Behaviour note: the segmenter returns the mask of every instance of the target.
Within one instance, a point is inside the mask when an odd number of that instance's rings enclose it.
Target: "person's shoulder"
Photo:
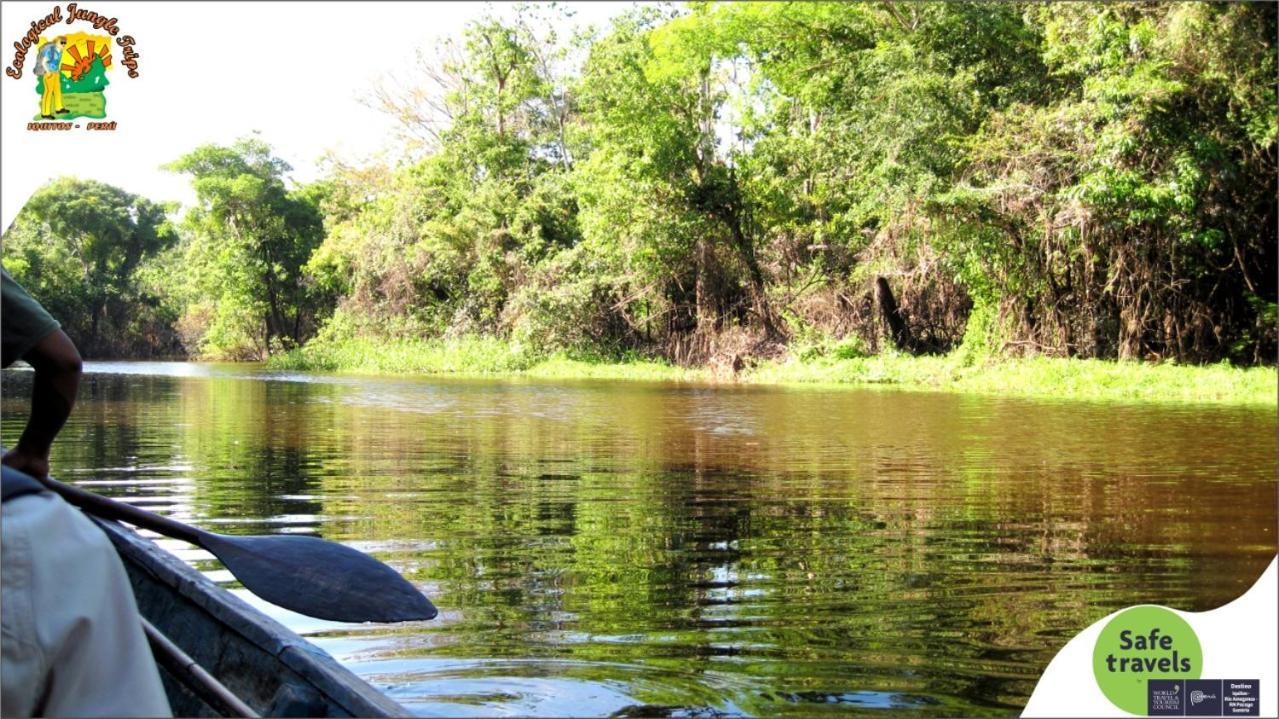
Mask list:
[[[0,314],[4,315],[0,326],[0,366],[7,367],[30,351],[36,344],[61,326],[24,288],[0,267]]]
[[[4,503],[4,529],[6,536],[15,531],[25,531],[29,536],[39,539],[35,548],[53,566],[91,566],[102,559],[116,556],[114,546],[104,532],[100,529],[81,511],[50,491],[22,496]]]

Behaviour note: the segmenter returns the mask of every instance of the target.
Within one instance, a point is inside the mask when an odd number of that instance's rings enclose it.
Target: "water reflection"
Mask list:
[[[379,555],[424,589],[443,612],[436,621],[395,627],[341,625],[268,609],[420,715],[843,716],[852,713],[1009,714],[1021,706],[1053,653],[1080,628],[1118,607],[1147,601],[1204,611],[1242,594],[1276,551],[1275,413],[1207,407],[1044,403],[950,395],[631,383],[384,379],[272,373],[253,366],[117,363],[89,366],[81,402],[53,457],[61,477],[227,533],[309,532]],[[22,427],[29,374],[5,372],[3,437],[12,443]],[[227,584],[232,581],[207,555],[174,542],[165,544]]]

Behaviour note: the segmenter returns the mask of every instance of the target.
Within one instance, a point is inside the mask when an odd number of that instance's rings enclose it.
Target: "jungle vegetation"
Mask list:
[[[60,316],[89,356],[187,355],[204,358],[257,359],[282,355],[321,367],[344,348],[458,340],[498,343],[520,356],[558,354],[591,359],[652,358],[683,366],[743,367],[789,355],[849,359],[882,353],[1029,356],[1273,365],[1277,346],[1276,181],[1276,6],[1272,3],[802,3],[706,4],[630,10],[607,28],[557,36],[545,16],[563,9],[527,5],[509,18],[484,17],[364,98],[395,117],[401,131],[395,158],[356,167],[331,161],[322,180],[300,186],[261,138],[193,149],[169,167],[190,177],[199,202],[182,215],[98,182],[64,179],[38,193],[5,236],[5,266]]]

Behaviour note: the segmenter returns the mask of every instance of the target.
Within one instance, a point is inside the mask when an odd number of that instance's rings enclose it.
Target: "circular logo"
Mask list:
[[[1133,714],[1144,715],[1148,714],[1148,683],[1150,679],[1198,679],[1202,670],[1202,650],[1196,634],[1187,622],[1171,610],[1157,606],[1140,606],[1125,610],[1114,617],[1101,631],[1093,652],[1093,670],[1099,688],[1114,705]]]

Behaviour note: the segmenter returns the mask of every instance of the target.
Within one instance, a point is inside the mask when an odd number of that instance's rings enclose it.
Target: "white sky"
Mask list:
[[[213,142],[225,144],[256,130],[294,168],[293,177],[304,182],[317,176],[316,161],[330,148],[345,160],[358,161],[391,144],[392,120],[356,100],[379,76],[414,62],[417,49],[431,50],[437,40],[459,34],[465,23],[490,11],[503,15],[513,9],[510,3],[238,2],[194,3],[117,2],[81,0],[79,7],[118,19],[119,35],[135,37],[140,77],[128,78],[120,47],[113,42],[114,67],[108,72],[107,118],[119,124],[115,132],[36,132],[25,129],[40,104],[31,72],[35,50],[28,51],[20,80],[0,74],[0,229],[6,228],[34,190],[53,177],[75,175],[107,182],[154,200],[194,201],[188,178],[158,169],[198,145]],[[54,1],[0,3],[0,67],[9,67],[14,59],[14,45],[29,29],[30,23],[52,12]],[[631,3],[567,2],[575,14],[570,24],[605,26],[610,18],[630,8]],[[63,21],[44,36],[94,30],[89,23]]]

